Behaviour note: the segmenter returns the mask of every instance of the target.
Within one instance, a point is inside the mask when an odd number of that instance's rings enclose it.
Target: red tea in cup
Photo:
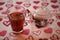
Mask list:
[[[25,17],[24,17],[23,13],[18,12],[14,12],[12,13],[9,15],[8,15],[11,25],[12,30],[16,32],[21,32],[19,31],[23,30],[23,26],[25,21]]]

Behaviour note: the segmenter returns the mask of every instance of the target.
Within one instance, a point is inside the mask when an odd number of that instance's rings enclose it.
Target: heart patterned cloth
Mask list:
[[[0,0],[0,40],[60,40],[60,0]],[[23,27],[24,30],[20,33],[22,34],[15,34],[17,35],[13,34],[10,22],[7,16],[9,14],[15,11],[19,11],[25,13],[26,11],[26,23],[24,25],[24,29]],[[49,18],[49,23],[46,27],[38,28],[35,26],[34,19],[33,21],[30,15],[31,14],[35,14],[33,13],[38,14],[39,12],[41,12],[40,14],[46,15],[47,19],[48,18],[50,14],[51,16],[50,20]],[[49,14],[48,15],[46,14],[45,13],[45,12]],[[27,11],[27,9],[28,9],[28,10]],[[41,11],[39,11],[39,10],[40,10]],[[43,10],[45,11],[42,11]]]

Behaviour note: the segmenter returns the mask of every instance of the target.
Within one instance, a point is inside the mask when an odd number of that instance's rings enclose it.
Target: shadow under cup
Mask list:
[[[14,32],[21,32],[19,31],[23,30],[23,26],[25,21],[25,17],[24,17],[23,13],[18,12],[14,12],[10,14],[9,13],[8,17],[11,24],[11,27]]]

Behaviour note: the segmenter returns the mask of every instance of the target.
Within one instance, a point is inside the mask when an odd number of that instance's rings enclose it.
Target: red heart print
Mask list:
[[[0,6],[5,4],[5,2],[0,2]]]
[[[33,31],[32,33],[38,36],[39,34],[40,36],[41,32],[40,30],[35,30],[37,31]]]
[[[34,40],[34,38],[30,35],[29,37],[24,40]]]
[[[12,5],[14,4],[6,4],[5,6],[9,8],[14,6]]]
[[[60,34],[60,30],[56,30],[56,33]]]
[[[28,29],[24,30],[23,30],[22,34],[28,35],[30,32],[30,30]]]
[[[60,28],[60,22],[57,22],[57,24]]]
[[[0,22],[4,19],[0,18]]]
[[[48,6],[50,4],[46,2],[42,2],[41,5],[44,6]]]
[[[56,0],[51,0],[52,3],[56,3],[58,1]]]
[[[38,6],[33,6],[34,9],[38,9],[40,7]]]
[[[10,10],[6,10],[8,11],[3,11],[2,14],[6,14],[10,13]]]
[[[54,9],[59,8],[59,6],[57,5],[52,5],[50,6]]]
[[[52,33],[53,31],[53,29],[51,28],[47,28],[49,29],[45,29],[44,32],[47,33]]]
[[[19,5],[21,4],[24,3],[20,1],[15,3]]]
[[[30,8],[31,4],[24,4],[24,6],[28,8],[29,6]]]
[[[6,26],[9,26],[10,24],[10,22],[9,21],[5,21],[2,23]]]
[[[8,39],[10,38],[6,37],[2,40],[10,40]]]
[[[0,11],[3,10],[2,6],[1,8],[0,6]]]
[[[40,1],[32,1],[36,4],[40,3]]]
[[[5,36],[7,32],[8,31],[4,30],[0,32],[0,36]]]

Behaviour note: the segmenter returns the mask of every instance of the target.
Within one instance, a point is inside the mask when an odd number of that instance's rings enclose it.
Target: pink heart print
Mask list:
[[[17,10],[21,9],[22,8],[18,5],[16,5],[15,8]]]
[[[59,5],[52,5],[50,6],[54,9],[59,8]]]
[[[0,36],[5,36],[7,32],[8,31],[4,30],[0,32]]]
[[[42,2],[41,5],[44,6],[48,6],[50,4],[46,2]]]
[[[2,40],[10,40],[8,39],[10,38],[6,37]]]
[[[29,6],[30,8],[31,4],[23,4],[24,6],[28,8]]]
[[[42,33],[41,32],[40,30],[35,30],[37,31],[33,31],[32,33],[38,36]]]
[[[50,33],[50,35],[53,31],[53,29],[52,28],[48,28],[43,31],[46,33]]]
[[[30,30],[28,29],[24,29],[26,30],[23,30],[22,34],[28,35],[30,32]]]
[[[3,19],[4,18],[0,18],[0,23]]]
[[[60,2],[59,3],[60,5]]]
[[[8,8],[13,7],[13,4],[6,4],[5,6]]]
[[[57,24],[60,28],[60,22],[57,22]]]
[[[35,21],[33,20],[26,20],[29,24],[31,21],[31,23]]]
[[[9,26],[10,24],[10,22],[9,21],[5,21],[2,23],[6,26]]]
[[[49,19],[48,23],[51,24],[54,22],[54,19]]]
[[[39,38],[39,40],[48,40],[48,38]]]
[[[58,0],[50,0],[52,3],[56,3]]]
[[[19,5],[21,4],[24,3],[20,1],[15,3]]]
[[[59,39],[58,35],[54,34],[49,38],[52,40],[59,40]]]
[[[60,34],[60,30],[56,30],[56,33]]]
[[[0,11],[3,10],[2,6],[1,8],[0,6]]]
[[[0,6],[4,5],[6,3],[4,2],[0,2]]]
[[[35,10],[39,8],[39,6],[33,6],[33,7]]]
[[[15,32],[11,32],[8,34],[12,37],[16,37],[16,35],[12,33],[14,33]]]
[[[58,16],[55,17],[59,19],[60,19],[60,15]]]
[[[7,14],[7,12],[5,11],[3,11],[2,14]]]
[[[33,3],[37,4],[41,2],[39,1],[33,1]]]
[[[34,38],[30,35],[29,37],[24,40],[34,40]]]

